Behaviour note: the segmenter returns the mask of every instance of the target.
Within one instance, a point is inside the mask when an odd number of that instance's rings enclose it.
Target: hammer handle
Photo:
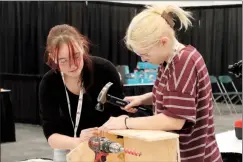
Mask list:
[[[124,107],[129,104],[129,102],[116,97],[112,96],[108,94],[107,95],[107,102],[111,103],[112,104],[120,107]],[[143,111],[147,111],[147,109],[140,106],[135,106],[137,107],[133,107],[135,108]]]

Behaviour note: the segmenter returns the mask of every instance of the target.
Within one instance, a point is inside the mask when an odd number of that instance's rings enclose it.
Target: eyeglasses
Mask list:
[[[60,58],[59,60],[59,64],[65,66],[63,65],[68,65],[70,61],[70,60],[66,58]],[[73,62],[74,60],[74,62],[79,61],[80,61],[81,56],[80,53],[80,52],[76,53],[75,54]]]

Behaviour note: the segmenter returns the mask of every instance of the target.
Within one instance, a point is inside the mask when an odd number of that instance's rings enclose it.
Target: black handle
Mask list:
[[[129,102],[116,97],[112,96],[108,94],[107,95],[107,102],[108,102],[112,104],[120,107],[124,107],[129,104]],[[135,106],[134,108],[144,111],[147,111],[147,108],[146,108],[139,106]]]

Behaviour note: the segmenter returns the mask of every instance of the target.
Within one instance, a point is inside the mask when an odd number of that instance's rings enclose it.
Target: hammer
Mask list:
[[[107,95],[109,88],[114,84],[110,82],[108,82],[102,89],[99,94],[99,95],[97,99],[98,103],[95,108],[97,110],[102,112],[103,110],[104,112],[104,106],[103,106],[106,102],[112,104],[116,106],[123,107],[125,107],[128,103],[129,105],[129,102],[113,96],[108,94]],[[145,108],[139,106],[135,106],[137,107],[133,107],[139,110],[145,111],[149,111],[147,110],[149,109]]]

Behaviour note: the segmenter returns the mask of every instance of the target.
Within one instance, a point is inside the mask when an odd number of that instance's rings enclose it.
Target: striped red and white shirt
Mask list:
[[[211,84],[207,68],[203,59],[199,52],[195,48],[190,45],[188,45],[180,51],[180,53],[173,58],[166,69],[162,64],[159,66],[157,79],[153,88],[153,105],[155,112],[155,114],[162,113],[170,117],[182,119],[186,120],[184,127],[180,131],[176,131],[179,135],[180,150],[181,162],[222,162],[222,158],[217,145],[215,137],[215,131],[213,113],[212,93]]]

